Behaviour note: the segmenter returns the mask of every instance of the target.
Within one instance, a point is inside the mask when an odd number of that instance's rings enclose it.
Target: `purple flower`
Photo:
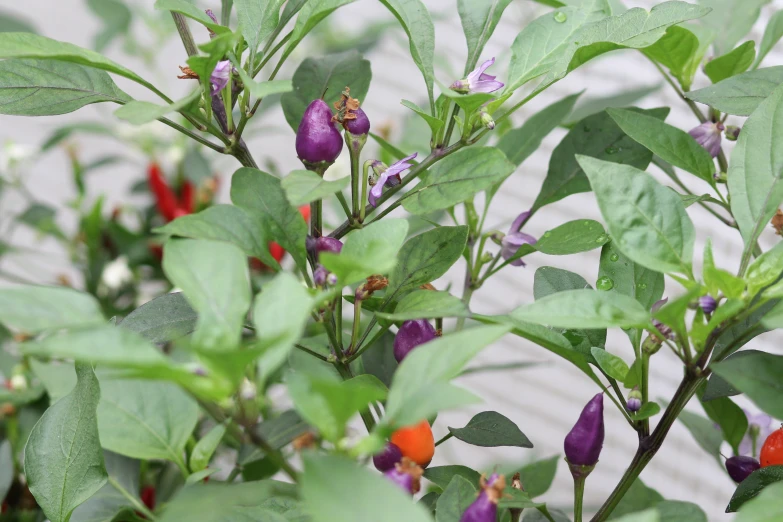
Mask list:
[[[714,159],[720,150],[721,134],[724,129],[724,125],[720,122],[706,122],[690,130],[689,133],[696,141],[700,145],[711,154]]]
[[[460,522],[495,522],[497,515],[497,504],[502,497],[505,486],[505,480],[503,476],[493,473],[487,481],[482,475],[480,484],[482,489],[478,497],[465,511],[460,518]]]
[[[230,61],[226,60],[217,63],[210,77],[212,89],[211,90],[211,95],[214,96],[218,94],[228,83],[232,68]]]
[[[713,297],[709,295],[701,296],[698,301],[700,306],[704,313],[708,314],[712,314],[716,309],[718,305],[717,301]]]
[[[675,337],[671,327],[668,326],[656,319],[653,319],[652,322],[655,327],[663,337],[671,340]],[[651,313],[654,313],[658,310],[668,302],[668,297],[659,300],[654,303],[651,309]]]
[[[349,133],[357,136],[366,135],[370,132],[370,122],[365,112],[360,108],[352,112],[356,117],[352,119],[345,119],[343,123],[345,128]]]
[[[390,183],[392,187],[400,182],[400,173],[413,166],[408,162],[416,157],[417,153],[411,155],[396,162],[387,168],[381,162],[374,162],[373,168],[378,176],[369,193],[368,200],[371,206],[375,207],[379,198],[381,197],[384,185]]]
[[[373,456],[373,464],[379,471],[384,472],[391,470],[401,461],[403,457],[400,448],[396,445],[392,443],[387,443],[383,450],[379,453]]]
[[[205,12],[210,19],[216,24],[218,23],[218,21],[214,13],[211,9],[206,9]]]
[[[511,226],[507,235],[502,238],[501,243],[501,254],[506,261],[511,258],[516,254],[520,247],[526,244],[535,244],[537,241],[535,237],[519,231],[532,213],[528,210],[520,214],[515,220]],[[524,261],[520,258],[510,262],[511,266],[525,266]]]
[[[307,236],[305,244],[306,244],[306,249],[309,255],[317,261],[321,252],[327,252],[337,254],[341,252],[343,245],[341,241],[335,238],[323,236],[316,239],[311,236]]]
[[[565,438],[564,449],[568,462],[572,470],[572,474],[576,474],[575,467],[591,467],[597,464],[604,440],[603,394],[599,393],[590,400],[581,413],[575,425]]]
[[[437,333],[434,327],[426,319],[420,319],[406,321],[401,325],[395,337],[394,344],[394,356],[397,362],[401,362],[413,349],[436,338]]]
[[[333,285],[337,283],[337,278],[334,274],[329,271],[322,265],[318,264],[314,271],[313,276],[313,280],[315,285],[321,287],[328,285]]]
[[[396,484],[405,491],[410,494],[416,494],[420,489],[420,479],[423,474],[423,469],[410,459],[404,456],[401,461],[383,475]]]
[[[773,420],[769,415],[762,413],[758,413],[752,416],[747,410],[743,409],[748,421],[748,430],[739,445],[739,455],[756,457],[762,444],[770,434],[774,431],[773,424]]]
[[[485,70],[495,63],[495,58],[493,57],[479,66],[464,79],[455,81],[450,87],[454,91],[465,94],[480,93],[490,93],[498,90],[504,87],[504,83],[495,80],[496,77],[484,73]]]
[[[629,392],[626,404],[626,408],[631,412],[635,413],[641,408],[642,404],[642,395],[637,386]]]
[[[306,166],[321,163],[332,164],[342,151],[343,141],[342,137],[332,120],[332,113],[327,103],[320,99],[315,99],[306,109],[297,131],[296,140],[296,151],[299,158]]]
[[[739,483],[743,481],[751,474],[760,468],[760,463],[754,458],[747,456],[734,456],[726,459],[725,464],[727,470],[730,476],[735,482]]]

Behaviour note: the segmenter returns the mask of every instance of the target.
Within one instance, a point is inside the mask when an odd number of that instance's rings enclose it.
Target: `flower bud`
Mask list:
[[[642,395],[638,388],[638,386],[634,387],[628,395],[626,406],[627,410],[633,413],[638,412],[642,405]]]
[[[240,386],[239,397],[244,401],[255,401],[257,393],[257,388],[255,384],[248,379],[244,378]]]
[[[322,173],[336,160],[342,149],[342,138],[338,130],[332,121],[332,113],[327,103],[320,99],[315,99],[307,108],[298,128],[296,138],[296,153],[307,169]]]
[[[575,425],[565,438],[564,445],[565,454],[574,478],[582,477],[589,473],[598,461],[604,440],[603,394],[599,393],[590,400],[581,413]]]
[[[727,470],[730,476],[735,482],[739,483],[745,480],[748,476],[761,467],[759,461],[749,456],[734,456],[726,459],[725,464]]]
[[[403,456],[399,447],[392,443],[387,443],[383,450],[379,453],[373,456],[373,463],[377,470],[382,472],[386,472],[394,468],[396,464],[402,461]]]
[[[706,295],[699,298],[698,302],[700,307],[704,313],[708,314],[712,314],[716,309],[718,305],[716,299],[709,295]]]
[[[479,114],[480,120],[483,126],[492,131],[495,127],[495,122],[492,116],[487,112],[482,110]]]
[[[25,376],[21,374],[14,374],[10,380],[10,389],[14,391],[23,391],[28,388],[28,384],[27,380]]]
[[[740,127],[730,125],[725,127],[725,136],[727,140],[732,141],[736,141],[738,138],[741,131]]]
[[[495,522],[497,518],[497,504],[502,497],[505,486],[505,480],[503,476],[495,473],[486,481],[483,475],[480,481],[480,485],[482,489],[478,497],[465,511],[460,519],[460,522]]]
[[[717,156],[720,150],[721,138],[721,134],[724,129],[724,125],[720,122],[714,122],[708,121],[692,129],[688,132],[696,141],[700,145],[711,154],[713,158]]]
[[[420,490],[420,480],[423,473],[423,469],[410,459],[404,456],[399,463],[395,464],[394,468],[384,473],[385,476],[400,487],[405,491],[413,495]]]
[[[394,356],[397,362],[401,362],[413,349],[436,338],[436,332],[433,326],[425,319],[419,319],[417,320],[411,320],[403,322],[395,337],[394,344]]]
[[[313,274],[313,281],[316,286],[322,287],[328,284],[332,284],[336,283],[336,276],[327,270],[324,266],[319,264],[316,268]]]

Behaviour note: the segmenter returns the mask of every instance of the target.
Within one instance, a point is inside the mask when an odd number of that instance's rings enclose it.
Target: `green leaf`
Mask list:
[[[35,334],[50,329],[58,329],[100,324],[104,322],[98,302],[91,295],[68,288],[60,287],[26,286],[0,288],[0,322],[9,328],[31,334]]]
[[[635,262],[650,269],[663,272],[677,272],[691,276],[691,263],[695,233],[694,227],[679,197],[669,189],[659,184],[652,176],[633,167],[601,161],[585,156],[578,156],[578,161],[585,171],[589,179],[605,221],[618,249]]]
[[[435,522],[458,522],[462,514],[476,499],[476,488],[469,480],[455,474],[437,501],[436,508]]]
[[[363,352],[361,356],[362,365],[365,372],[378,378],[387,388],[391,386],[392,379],[398,365],[393,352],[394,335],[387,331],[381,337],[372,348]]]
[[[776,282],[780,277],[783,272],[783,243],[779,243],[755,259],[748,268],[745,277],[748,287],[748,294],[753,297],[762,289]]]
[[[263,3],[250,0],[234,0],[236,5],[236,9],[239,26],[241,32],[244,36],[248,44],[250,56],[254,56],[260,44],[264,42],[274,31],[280,21],[279,18],[280,8],[285,0],[271,0]]]
[[[433,134],[437,133],[444,125],[443,121],[431,115],[409,100],[401,100],[401,105],[412,110],[424,120],[430,128]]]
[[[535,502],[531,500],[527,492],[512,488],[509,483],[506,487],[501,498],[498,503],[499,508],[503,509],[512,508],[517,508],[521,509],[528,508],[545,508],[545,504]]]
[[[715,373],[723,378],[746,395],[761,409],[775,418],[783,418],[783,383],[779,380],[780,373],[783,369],[783,356],[760,352],[755,352],[743,357],[732,357],[712,366]]]
[[[590,191],[590,185],[581,167],[576,159],[576,155],[581,154],[609,161],[630,165],[640,169],[646,169],[652,158],[652,153],[646,148],[640,145],[622,131],[605,111],[590,116],[576,124],[556,147],[551,156],[548,171],[540,192],[533,205],[534,210],[562,199],[572,194]],[[664,118],[669,109],[653,109],[648,111],[638,111],[657,117]]]
[[[697,414],[684,410],[680,414],[678,418],[685,426],[702,449],[717,460],[720,464],[720,449],[723,439],[721,431],[715,427],[712,421]]]
[[[517,167],[539,147],[543,139],[571,113],[575,104],[581,93],[577,93],[569,96],[550,105],[528,118],[520,128],[511,130],[502,136],[497,146],[506,156]]]
[[[287,122],[296,133],[307,106],[314,100],[322,97],[331,107],[333,103],[339,100],[346,86],[350,87],[351,96],[363,102],[367,94],[372,76],[370,62],[362,57],[357,51],[350,51],[345,53],[305,59],[296,70],[293,76],[293,92],[284,94],[281,98],[281,104]],[[319,2],[309,2],[308,6]],[[319,3],[329,3],[323,0]]]
[[[270,446],[277,450],[282,448],[293,441],[298,436],[308,431],[309,427],[294,410],[286,410],[276,417],[263,421],[254,428],[256,432],[270,444]]]
[[[321,455],[304,455],[304,470],[300,483],[302,497],[313,522],[366,522],[370,520],[374,522],[432,522],[428,512],[424,507],[412,502],[409,495],[383,476],[342,457]]]
[[[182,464],[184,448],[198,420],[199,408],[194,400],[174,384],[156,381],[104,379],[102,383],[102,394],[98,409],[98,423],[102,446],[111,451],[130,457],[141,459],[163,459]]]
[[[376,312],[377,317],[392,321],[403,321],[419,319],[426,319],[448,317],[470,317],[470,312],[462,300],[447,292],[422,289],[413,291],[401,299],[397,304],[393,313]]]
[[[764,316],[762,320],[762,324],[768,329],[783,328],[783,305],[781,305],[781,302],[777,302],[775,306]],[[762,332],[758,332],[757,335]]]
[[[671,26],[666,30],[666,34],[654,44],[644,49],[642,53],[668,68],[670,72],[678,81],[685,91],[690,90],[693,78],[709,46],[715,38],[716,32],[697,26],[684,27],[680,26]]]
[[[754,61],[755,55],[755,42],[751,40],[739,46],[732,51],[708,62],[703,69],[705,73],[713,83],[717,83],[723,80],[744,72],[749,68]]]
[[[433,281],[445,274],[448,270],[461,256],[467,241],[468,228],[464,226],[447,227],[443,226],[423,233],[410,239],[405,243],[400,251],[395,268],[389,275],[389,285],[386,290],[387,300],[391,301],[398,294],[406,292],[419,286]]]
[[[524,305],[511,312],[510,316],[517,320],[563,328],[645,327],[650,321],[650,314],[638,301],[625,295],[586,289],[564,291],[545,297],[530,304]]]
[[[728,398],[724,397],[718,398],[705,402],[703,398],[703,390],[700,398],[702,406],[709,418],[720,426],[724,440],[729,443],[733,450],[735,455],[739,455],[739,445],[748,429],[748,420],[743,410]],[[702,390],[707,388],[703,385]]]
[[[190,471],[197,472],[203,470],[207,467],[212,456],[217,449],[222,439],[226,432],[226,426],[223,424],[218,424],[200,439],[191,452],[189,462]]]
[[[780,308],[779,301],[773,300],[762,305],[748,317],[723,332],[723,334],[719,337],[715,347],[714,355],[722,359],[735,352],[758,335],[766,331],[766,328],[757,328],[760,323],[764,324],[763,320],[773,307]]]
[[[296,341],[301,337],[314,303],[306,289],[291,273],[281,272],[272,280],[264,285],[263,291],[256,296],[253,307],[253,321],[256,331],[256,336],[265,348],[258,362],[258,379],[262,384],[285,362]]]
[[[205,100],[211,100],[211,76],[218,62],[223,59],[226,54],[232,51],[240,38],[239,34],[229,32],[213,37],[206,44],[199,45],[199,49],[207,54],[196,54],[187,59],[187,65],[199,76],[199,80]]]
[[[713,373],[706,384],[702,398],[703,403],[719,398],[732,396],[741,394],[742,392],[718,374]],[[747,357],[759,353],[763,353],[756,350],[743,350],[726,357],[725,361],[729,361],[734,359]]]
[[[727,513],[736,512],[744,504],[750,500],[760,496],[763,490],[771,484],[778,483],[783,480],[783,465],[775,465],[761,468],[755,471],[738,485],[726,509]]]
[[[487,105],[489,113],[492,113],[491,102],[496,98],[496,94],[490,93],[476,92],[465,94],[459,93],[447,88],[441,84],[442,95],[441,96],[452,100],[468,115],[472,114],[483,105]],[[463,126],[462,117],[457,116],[460,129]]]
[[[35,425],[25,447],[24,469],[30,490],[47,517],[53,522],[67,522],[75,508],[87,500],[106,483],[107,477],[96,418],[96,409],[101,393],[97,378],[89,365],[78,364],[76,368],[77,384],[72,392],[49,408]]]
[[[651,417],[658,414],[661,410],[660,406],[655,402],[645,402],[642,406],[637,412],[631,415],[632,419],[637,420],[643,420]]]
[[[731,157],[731,162],[728,173],[731,209],[746,244],[753,243],[774,214],[783,201],[783,184],[780,179],[783,174],[783,156],[779,155],[773,144],[774,140],[783,133],[783,115],[779,110],[783,105],[783,87],[778,87],[753,113],[746,121],[739,139]]]
[[[512,56],[509,68],[506,92],[512,92],[531,80],[548,72],[567,51],[568,45],[582,27],[607,17],[611,11],[608,3],[604,0],[589,0],[579,8],[570,6],[559,9],[557,13],[550,12],[538,18],[526,26],[519,34],[511,46]],[[565,21],[561,18],[565,14]]]
[[[396,266],[397,255],[403,245],[408,229],[408,222],[402,219],[386,219],[350,233],[346,239],[341,254],[321,253],[320,260],[324,266],[335,274],[343,285],[350,284],[360,281],[373,274],[386,273]]]
[[[407,355],[395,373],[386,406],[384,421],[388,426],[399,427],[413,424],[445,408],[440,405],[454,407],[469,398],[461,389],[445,384],[460,373],[464,366],[481,350],[507,333],[510,328],[506,326],[481,326],[443,336],[421,346]],[[449,402],[444,401],[445,394],[451,394]]]
[[[685,93],[685,97],[694,101],[713,107],[722,112],[739,116],[748,116],[755,111],[758,106],[773,93],[776,88],[783,82],[783,66],[776,66],[748,72],[737,75],[705,88]]]
[[[420,215],[448,208],[472,198],[475,194],[487,190],[506,179],[514,171],[515,167],[500,150],[492,147],[479,147],[461,150],[445,158],[426,171],[415,188],[403,198],[403,207],[409,212]]]
[[[300,206],[332,195],[345,189],[350,181],[350,177],[345,177],[332,181],[325,180],[320,176],[314,172],[306,170],[294,170],[281,180],[281,185],[285,192],[289,202],[295,206]]]
[[[129,8],[120,0],[88,0],[87,5],[92,12],[103,21],[103,29],[96,35],[94,46],[97,51],[102,52],[116,37],[127,34],[132,20],[132,14]]]
[[[717,32],[720,36],[714,44],[717,55],[723,55],[730,50],[744,37],[749,33],[759,16],[761,7],[771,0],[700,0],[699,3],[712,10],[700,22]]]
[[[625,381],[629,368],[627,364],[619,357],[610,353],[604,349],[597,347],[592,347],[591,352],[593,356],[596,360],[600,368],[609,376],[620,382]]]
[[[397,19],[409,38],[411,56],[423,75],[427,89],[431,110],[434,110],[435,103],[433,94],[435,33],[433,23],[425,4],[420,0],[380,0]]]
[[[764,58],[772,49],[783,36],[783,11],[777,11],[770,17],[764,32],[755,61],[752,68],[756,69],[760,64]]]
[[[0,497],[5,498],[13,482],[15,473],[15,467],[11,445],[9,440],[5,439],[0,444]]]
[[[112,522],[120,512],[133,509],[131,502],[116,489],[111,483],[107,483],[86,501],[74,510],[69,522]],[[140,502],[136,494],[140,489],[139,484],[140,464],[138,460],[128,458],[105,450],[103,454],[106,468],[108,475],[130,494]]]
[[[616,519],[625,515],[650,508],[655,506],[665,499],[656,491],[646,486],[641,480],[637,478],[633,482],[628,490],[609,517],[610,520]]]
[[[118,64],[98,53],[67,43],[28,33],[0,33],[0,58],[4,59],[19,58],[29,58],[70,62],[111,72],[127,78],[148,88],[157,94],[161,93],[154,86],[130,70]]]
[[[689,502],[681,501],[665,500],[655,505],[655,511],[657,511],[661,522],[708,522],[706,514],[701,509],[698,505]]]
[[[197,520],[201,522],[246,522],[256,520],[279,522],[288,520],[284,515],[289,509],[294,516],[291,520],[303,520],[304,513],[296,513],[297,505],[293,498],[296,494],[295,485],[269,480],[263,480],[236,484],[216,483],[212,481],[207,484],[194,484],[183,488],[168,502],[162,514],[157,520],[161,522],[180,522],[186,520]]]
[[[158,10],[166,10],[181,14],[200,23],[212,31],[218,34],[228,32],[229,28],[216,23],[206,14],[204,10],[200,9],[187,0],[156,0],[154,8]],[[249,42],[251,33],[243,29],[243,33]],[[238,10],[242,0],[237,0]],[[279,9],[280,1],[277,1]],[[240,25],[242,21],[240,18]]]
[[[182,289],[188,301],[198,314],[197,328],[194,334],[194,343],[206,350],[230,350],[239,343],[244,318],[250,305],[250,290],[246,256],[238,247],[221,241],[185,239],[167,241],[164,248],[163,270],[172,283]]]
[[[165,105],[159,105],[154,103],[143,101],[131,101],[118,108],[113,114],[118,118],[134,125],[142,125],[153,121],[163,117],[172,112],[193,112],[196,106],[195,102],[201,98],[201,89],[195,89],[183,98],[171,104]]]
[[[757,498],[752,499],[744,506],[739,510],[739,514],[735,517],[736,522],[771,522],[778,518],[783,511],[783,484],[772,484],[765,488],[758,494]]]
[[[0,62],[0,113],[12,115],[39,116],[66,114],[90,104],[104,102],[124,103],[132,98],[118,88],[106,72],[72,63],[48,60],[10,59]]]
[[[207,240],[226,241],[235,245],[243,250],[249,257],[264,257],[268,252],[268,240],[263,236],[264,230],[255,226],[252,220],[242,208],[232,205],[220,204],[211,206],[196,214],[185,215],[178,218],[162,227],[156,228],[155,232],[165,235]]]
[[[656,118],[646,115],[622,109],[607,109],[608,113],[626,134],[664,160],[699,177],[711,185],[715,184],[713,176],[715,169],[714,162],[709,152],[698,144],[687,132],[667,124]]]
[[[521,431],[514,422],[496,411],[485,411],[474,416],[464,428],[448,428],[450,433],[459,440],[475,446],[486,447],[513,446],[532,449],[533,445]]]
[[[587,251],[602,247],[609,239],[602,225],[595,220],[581,219],[565,223],[555,228],[545,232],[532,248],[542,253],[550,255],[569,255]]]
[[[658,84],[657,85],[647,86],[636,89],[624,90],[612,95],[600,97],[588,97],[582,98],[582,102],[578,104],[572,113],[566,119],[565,125],[570,128],[580,121],[587,117],[603,111],[611,107],[627,107],[655,92],[659,90],[662,85]]]
[[[425,468],[424,477],[444,491],[456,475],[467,480],[476,489],[478,488],[480,479],[480,473],[468,467],[460,465],[445,465]]]
[[[532,497],[537,497],[547,492],[551,486],[554,480],[558,465],[561,459],[561,455],[556,455],[549,458],[536,461],[530,463],[517,470],[520,474],[521,483],[525,491]]]
[[[172,341],[193,332],[196,326],[198,316],[180,291],[160,296],[148,302],[131,312],[118,326],[136,332],[152,343],[160,343]]]
[[[468,52],[466,63],[466,73],[475,68],[486,44],[492,35],[501,18],[506,7],[510,4],[512,0],[458,0],[458,10],[466,39]]]
[[[240,168],[233,174],[231,188],[231,199],[233,203],[247,212],[257,227],[264,227],[268,232],[269,238],[278,242],[285,250],[291,254],[300,269],[305,270],[307,266],[305,250],[305,238],[307,234],[307,225],[298,210],[289,204],[279,179],[269,174],[253,168]]]

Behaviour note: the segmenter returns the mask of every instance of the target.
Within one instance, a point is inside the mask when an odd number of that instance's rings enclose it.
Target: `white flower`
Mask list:
[[[24,375],[19,374],[11,376],[13,377],[10,380],[10,386],[12,390],[17,391],[22,391],[27,389],[28,385],[27,380]]]
[[[120,256],[106,265],[101,275],[101,287],[106,292],[116,291],[134,280],[133,274],[128,265],[126,256]]]
[[[0,172],[7,172],[22,165],[33,157],[37,151],[37,148],[29,145],[15,143],[11,141],[7,141],[0,151]]]

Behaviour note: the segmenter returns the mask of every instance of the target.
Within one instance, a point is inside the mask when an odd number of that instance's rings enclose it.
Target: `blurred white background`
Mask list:
[[[440,447],[432,465],[459,463],[486,470],[495,463],[518,463],[562,453],[562,441],[586,401],[599,390],[581,373],[529,342],[509,336],[481,354],[476,362],[538,361],[548,363],[531,369],[478,374],[463,379],[465,385],[480,394],[487,403],[471,410],[441,414],[435,427],[436,439],[448,432],[446,426],[462,426],[475,412],[493,408],[514,420],[536,446],[533,450],[514,448],[480,449],[452,440]],[[659,89],[636,104],[643,107],[672,106],[668,122],[687,130],[698,123],[652,65],[636,51],[618,51],[589,63],[544,93],[515,116],[515,127],[543,106],[586,88],[584,99],[658,85]],[[721,467],[700,449],[685,428],[678,423],[641,479],[668,499],[690,500],[699,504],[714,522],[732,519],[722,512],[735,487]],[[398,101],[405,98],[423,103],[423,79],[408,55],[406,37],[396,26],[385,33],[379,45],[365,55],[372,62],[373,80],[363,107],[376,129],[389,124],[394,139],[401,139],[400,123],[409,113]],[[538,266],[553,266],[577,272],[590,282],[596,279],[599,250],[570,257],[529,256],[527,268],[506,268],[474,296],[471,309],[480,313],[502,313],[533,299],[533,276]],[[87,8],[85,0],[0,0],[0,8],[33,21],[40,34],[89,48],[102,25]],[[491,211],[488,226],[505,230],[517,214],[531,206],[546,173],[550,155],[566,131],[558,128],[504,185]],[[607,400],[607,436],[600,464],[587,483],[586,510],[599,506],[616,483],[636,449],[636,435]],[[33,249],[3,259],[2,271],[43,283],[53,283],[59,273],[79,278],[68,266],[67,254],[50,242],[39,240],[21,227],[4,240]],[[438,81],[448,85],[460,75],[466,51],[455,0],[425,0],[436,21],[436,70]],[[92,105],[78,112],[58,117],[34,118],[3,116],[0,120],[0,144],[40,145],[58,125],[90,119],[112,120],[113,105]],[[277,108],[251,123],[256,132],[248,145],[261,166],[271,158],[284,173],[300,166],[294,151],[294,135]],[[187,57],[177,37],[173,37],[157,51],[158,71],[151,71],[140,60],[127,57],[116,42],[107,51],[112,58],[149,79],[175,99],[191,87],[175,77]],[[39,198],[59,208],[73,196],[66,154],[58,148],[31,166],[28,186]],[[529,0],[513,0],[481,59],[498,57],[492,73],[503,80],[508,64],[510,44],[524,25],[549,9]],[[699,233],[696,250],[698,259],[706,237],[712,237],[717,263],[730,270],[737,269],[742,244],[738,232],[726,228],[695,204],[689,210]],[[132,202],[126,195],[131,184],[144,176],[144,159],[138,156],[135,162],[94,172],[87,183],[92,197],[107,193],[109,206]],[[601,219],[592,194],[579,194],[542,209],[524,229],[535,236],[573,218]],[[388,11],[375,0],[362,0],[339,10],[333,31],[355,34],[377,21],[394,22]],[[663,349],[652,361],[652,398],[670,398],[681,376],[679,360]],[[132,152],[115,141],[87,136],[74,140],[85,161],[110,153],[134,156]],[[543,498],[552,506],[569,511],[572,500],[571,477],[561,461],[554,486]],[[8,216],[24,208],[23,200],[7,195],[0,199],[0,230],[5,235]],[[623,332],[610,332],[607,349],[630,362],[633,353]],[[750,343],[754,348],[783,354],[783,336],[778,332],[760,336]],[[304,57],[322,52],[306,40],[277,78],[288,78]],[[783,6],[783,0],[777,0],[765,6],[751,36],[758,42],[770,15]],[[219,201],[228,202],[228,177],[239,165],[231,158],[221,158],[217,164],[225,179]],[[122,78],[114,78],[119,86],[135,97],[151,99],[149,93]],[[461,291],[463,266],[458,265],[438,287],[451,282],[455,291]],[[136,12],[152,13],[154,0],[126,0]],[[763,66],[783,64],[783,43],[768,54]],[[768,229],[761,239],[766,248],[780,239]],[[57,218],[66,229],[76,226],[66,211]],[[627,7],[649,7],[656,2],[627,0]],[[144,25],[132,27],[137,40],[145,42]],[[679,285],[667,279],[667,295],[677,295]],[[219,10],[219,0],[203,0],[198,5]],[[690,184],[696,194],[706,192],[698,182]],[[333,169],[346,169],[347,151],[341,161]],[[707,80],[700,72],[695,88],[705,85]],[[193,23],[197,41],[207,39]],[[703,415],[698,403],[688,407]],[[169,129],[156,123],[158,133]]]

